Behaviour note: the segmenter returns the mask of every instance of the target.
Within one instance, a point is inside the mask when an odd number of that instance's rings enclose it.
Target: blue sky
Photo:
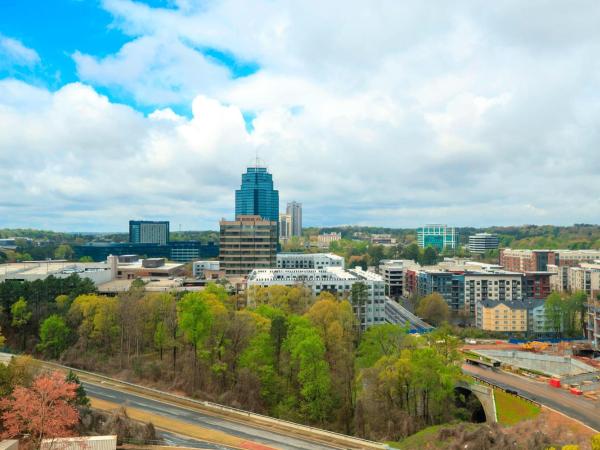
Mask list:
[[[360,2],[200,0],[145,1],[125,0],[3,0],[0,4],[0,227],[23,227],[91,231],[124,230],[130,218],[168,219],[186,229],[216,229],[219,218],[233,215],[233,194],[247,165],[258,151],[273,173],[283,206],[290,200],[303,202],[306,225],[366,224],[412,228],[428,221],[475,226],[533,223],[571,224],[600,222],[599,152],[600,72],[598,64],[600,4],[585,0],[575,3],[506,1],[483,10],[468,2]]]

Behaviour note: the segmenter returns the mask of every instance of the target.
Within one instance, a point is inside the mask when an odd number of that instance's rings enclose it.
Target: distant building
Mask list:
[[[593,263],[600,259],[600,250],[572,250],[566,249],[546,250],[512,249],[506,248],[500,250],[500,264],[508,270],[525,272],[542,271],[547,271],[549,265],[560,267],[571,267],[580,265],[582,263]]]
[[[274,189],[272,175],[268,172],[266,167],[248,167],[246,173],[242,174],[242,181],[240,189],[235,191],[235,212],[236,218],[239,216],[260,216],[262,219],[278,223],[279,217],[279,192]]]
[[[344,268],[344,258],[340,256],[330,253],[315,253],[311,254],[305,253],[278,253],[276,257],[276,267],[286,269],[323,269],[329,267],[337,267]]]
[[[371,243],[379,245],[389,246],[390,245],[395,245],[398,241],[389,234],[373,234],[370,238]]]
[[[417,238],[418,244],[421,248],[434,247],[440,252],[444,250],[445,248],[456,249],[458,245],[458,235],[455,228],[440,224],[432,224],[430,225],[426,225],[417,229]]]
[[[291,236],[302,236],[302,204],[294,201],[287,203],[286,214],[291,215],[291,221],[292,225]]]
[[[136,255],[150,258],[157,257],[179,262],[187,262],[200,259],[214,258],[218,256],[219,252],[218,246],[213,242],[203,243],[199,241],[172,241],[167,245],[151,243],[144,244],[126,243],[113,243],[95,242],[82,245],[77,245],[73,247],[76,258],[89,257],[95,261],[103,261],[110,255]]]
[[[379,267],[379,273],[383,278],[385,285],[385,292],[387,296],[396,300],[403,296],[404,288],[404,280],[405,276],[404,272],[405,268],[405,261],[401,260],[383,260]]]
[[[0,239],[0,248],[11,250],[15,250],[17,248],[16,239],[14,238],[2,238],[4,239]]]
[[[248,275],[252,270],[275,267],[278,238],[276,221],[267,220],[257,215],[238,215],[235,221],[220,220],[220,250],[219,255],[220,269],[225,271],[226,275],[241,277]]]
[[[129,220],[129,242],[136,244],[154,244],[167,245],[169,242],[169,221],[155,221]]]
[[[26,281],[32,282],[39,280],[44,280],[50,276],[60,279],[63,279],[75,274],[82,278],[88,278],[96,285],[108,282],[116,277],[117,261],[117,257],[111,257],[108,261],[97,263],[88,263],[70,262],[62,260],[26,261],[24,262],[0,264],[0,283],[7,280]]]
[[[204,275],[204,271],[208,270],[211,271],[220,271],[220,264],[218,260],[209,260],[207,261],[194,261],[192,264],[192,271],[194,277],[200,277]]]
[[[279,238],[284,241],[292,237],[292,217],[290,214],[286,214],[280,213],[279,216]]]
[[[488,300],[477,303],[476,314],[476,324],[477,328],[487,331],[502,332],[511,332],[526,333],[528,330],[528,314],[529,304],[522,301],[507,302],[501,301],[499,302]]]
[[[497,236],[492,234],[486,233],[477,233],[477,234],[469,236],[468,248],[471,253],[478,254],[483,254],[490,250],[494,250],[498,249],[499,245],[499,240]]]
[[[466,273],[456,273],[449,271],[427,270],[422,270],[417,273],[417,280],[419,296],[425,296],[433,293],[437,293],[441,295],[453,313],[457,313],[465,309],[465,285]]]
[[[337,232],[334,232],[330,233],[326,233],[318,235],[317,240],[318,246],[324,248],[328,248],[331,242],[333,242],[341,240],[341,233]]]
[[[89,450],[116,450],[117,446],[117,438],[116,434],[111,436],[84,436],[61,438],[43,439],[40,445],[40,450],[54,450],[58,449],[63,450],[80,450],[84,449]]]

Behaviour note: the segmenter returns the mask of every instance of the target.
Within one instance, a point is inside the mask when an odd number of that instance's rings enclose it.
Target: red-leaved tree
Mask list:
[[[17,386],[10,397],[0,400],[0,409],[2,413],[3,430],[0,437],[5,438],[14,438],[29,434],[31,442],[35,448],[39,448],[42,439],[47,438],[64,437],[71,436],[73,427],[78,423],[79,415],[77,409],[69,404],[76,396],[77,384],[66,382],[64,376],[58,372],[48,374],[42,374],[35,379],[30,388]]]

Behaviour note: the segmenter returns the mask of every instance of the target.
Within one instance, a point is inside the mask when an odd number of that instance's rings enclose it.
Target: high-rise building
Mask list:
[[[279,239],[284,240],[289,239],[292,235],[292,219],[291,215],[287,214],[279,213]]]
[[[242,175],[242,181],[240,189],[236,191],[235,196],[236,200],[235,213],[236,217],[244,215],[259,216],[266,220],[275,222],[277,225],[279,218],[279,192],[273,188],[273,182],[272,175],[268,172],[266,167],[260,167],[256,166],[247,168],[247,172]]]
[[[164,245],[169,244],[169,221],[147,221],[129,220],[129,242],[137,244],[160,244]]]
[[[256,215],[240,215],[233,221],[220,220],[220,249],[219,253],[220,269],[225,271],[225,275],[243,277],[255,269],[276,267],[276,253],[278,240],[277,229],[277,222],[264,219]]]
[[[458,234],[454,227],[448,227],[447,225],[439,224],[433,224],[429,225],[426,225],[417,229],[417,238],[418,244],[422,249],[430,246],[435,248],[440,252],[446,248],[456,249],[458,244]]]
[[[483,254],[490,250],[498,249],[499,244],[499,240],[497,236],[489,233],[476,233],[476,234],[469,236],[468,248],[471,253],[479,254]]]
[[[286,214],[291,215],[292,229],[292,236],[302,236],[302,204],[295,201],[287,203]]]

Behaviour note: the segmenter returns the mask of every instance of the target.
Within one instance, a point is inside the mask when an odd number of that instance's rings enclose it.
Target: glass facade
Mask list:
[[[443,225],[436,224],[434,225],[427,225],[417,229],[417,242],[421,248],[434,247],[440,252],[445,248],[456,249],[458,244],[458,235],[454,227],[450,227]]]
[[[235,213],[236,217],[244,215],[252,215],[259,216],[266,220],[272,221],[278,223],[279,217],[279,192],[273,188],[273,181],[272,176],[265,167],[249,167],[246,173],[242,174],[242,183],[240,189],[235,191],[236,204]]]

